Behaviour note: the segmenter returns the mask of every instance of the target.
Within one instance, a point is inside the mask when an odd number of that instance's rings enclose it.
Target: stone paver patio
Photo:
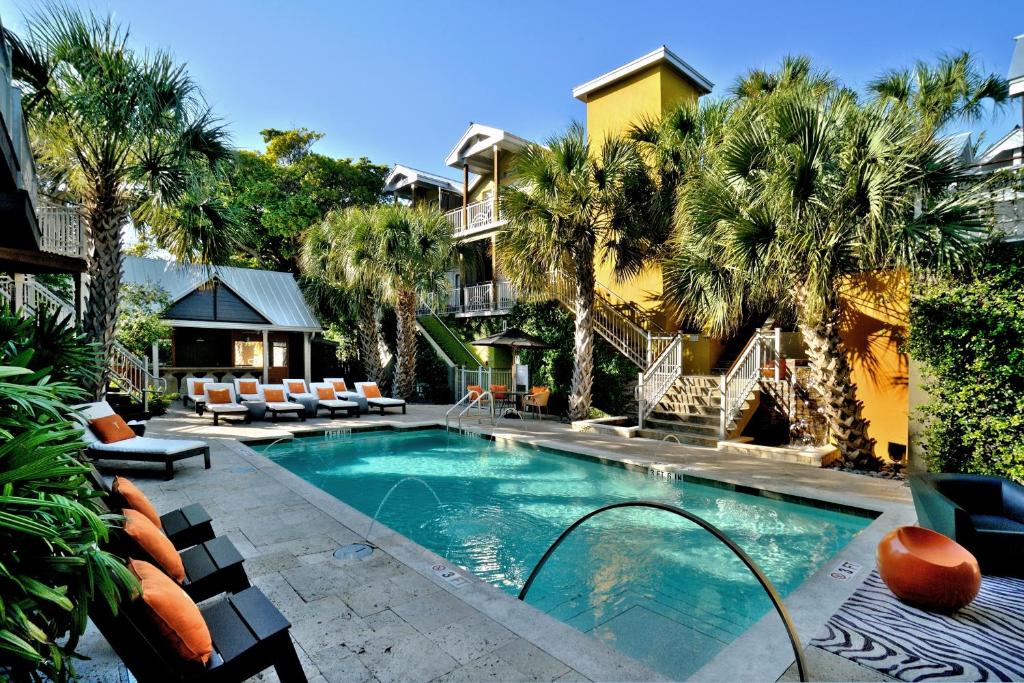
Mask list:
[[[212,421],[176,407],[168,415],[151,421],[146,435],[206,439],[211,443],[213,467],[206,472],[198,459],[178,464],[173,481],[161,481],[162,468],[129,464],[100,468],[107,474],[122,473],[134,479],[162,512],[193,502],[201,502],[212,515],[217,533],[229,537],[245,557],[248,576],[292,622],[292,635],[310,681],[484,681],[655,680],[660,677],[646,667],[472,577],[463,588],[453,588],[430,570],[441,558],[378,525],[371,539],[378,548],[367,561],[343,561],[333,558],[335,548],[362,539],[370,519],[240,444],[238,439],[287,437],[294,431],[354,427],[383,423],[399,426],[442,422],[446,406],[414,406],[406,416],[396,415],[212,426]],[[649,468],[678,470],[727,482],[872,509],[884,513],[835,558],[852,558],[867,566],[878,538],[887,530],[914,517],[906,487],[897,482],[659,442],[572,432],[568,426],[549,421],[500,420],[498,425],[467,423],[470,428],[541,446],[563,448]],[[778,621],[766,617],[698,674],[706,679],[779,677],[793,660],[780,646]],[[829,568],[823,568],[786,599],[803,640],[807,640],[862,579],[838,587],[822,576]],[[91,630],[81,649],[94,660],[78,666],[85,680],[121,681],[124,674],[117,658],[98,634]],[[277,680],[272,670],[259,680]]]

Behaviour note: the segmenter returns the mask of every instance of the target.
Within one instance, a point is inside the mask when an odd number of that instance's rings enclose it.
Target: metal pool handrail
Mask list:
[[[468,400],[475,394],[477,394],[476,398],[471,400],[457,416],[457,424],[460,431],[462,418],[475,404],[478,408],[482,408],[482,401],[485,397],[489,399],[489,408],[493,425],[494,417],[494,399],[490,391],[485,391],[481,393],[471,391],[464,396],[445,413],[445,426],[447,431],[449,428],[449,420],[451,413],[461,406],[464,402]]]
[[[652,501],[642,501],[621,502],[607,505],[591,511],[566,528],[551,545],[531,572],[518,596],[519,600],[524,601],[537,575],[554,552],[571,533],[589,519],[612,509],[634,507],[650,508],[666,511],[689,520],[709,532],[731,550],[755,576],[767,594],[773,606],[783,622],[795,656],[800,681],[806,681],[806,670],[799,639],[791,618],[774,586],[755,562],[730,538],[721,530],[698,515],[673,505]]]

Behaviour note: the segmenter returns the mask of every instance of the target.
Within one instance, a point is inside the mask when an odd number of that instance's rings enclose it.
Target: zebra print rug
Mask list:
[[[897,679],[907,681],[953,680],[974,681],[1024,681],[1024,580],[999,577],[984,577],[979,595],[972,604],[953,615],[934,614],[905,605],[886,586],[874,570],[867,579],[828,621],[822,634],[812,640],[810,644]]]

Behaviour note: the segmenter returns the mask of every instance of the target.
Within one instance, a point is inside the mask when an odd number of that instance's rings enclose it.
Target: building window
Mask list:
[[[234,341],[233,367],[263,367],[263,354],[264,350],[262,341]]]
[[[271,365],[275,367],[286,367],[288,364],[288,346],[287,342],[281,341],[276,341],[271,344],[272,355],[271,356],[272,361]]]

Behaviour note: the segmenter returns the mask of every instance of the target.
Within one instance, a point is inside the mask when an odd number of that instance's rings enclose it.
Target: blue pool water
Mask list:
[[[393,485],[410,476],[423,481],[404,481],[381,510],[378,521],[514,596],[546,549],[569,524],[594,508],[617,501],[644,499],[674,504],[700,515],[728,533],[758,563],[783,595],[794,589],[871,521],[867,518],[643,473],[588,460],[434,430],[368,432],[338,439],[306,438],[257,449],[285,468],[371,517]],[[528,602],[676,680],[692,674],[771,608],[769,600],[741,562],[702,528],[668,513],[645,509],[621,509],[593,518],[567,539],[547,564],[530,591]],[[789,647],[780,625],[779,647]]]

